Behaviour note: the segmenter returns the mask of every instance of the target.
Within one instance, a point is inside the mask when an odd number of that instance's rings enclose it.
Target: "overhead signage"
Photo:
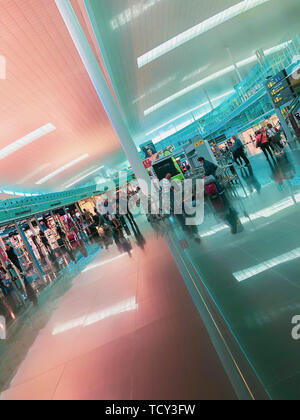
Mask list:
[[[195,148],[196,147],[199,147],[204,144],[204,140],[200,140],[194,143]]]
[[[286,70],[283,70],[273,77],[267,79],[266,83],[266,87],[268,91],[273,103],[276,108],[278,108],[285,103],[289,101],[293,98],[295,94],[288,78],[287,79],[287,74]]]
[[[281,80],[278,84],[274,85],[270,91],[271,95],[274,96],[276,95],[287,88],[290,89],[290,85],[287,79]]]
[[[289,90],[280,92],[274,96],[273,97],[273,101],[275,105],[275,106],[279,106],[291,100],[294,95],[294,93],[290,88]]]
[[[269,78],[267,82],[267,88],[270,90],[278,83],[283,80],[286,79],[287,75],[286,70],[284,69],[273,77]]]

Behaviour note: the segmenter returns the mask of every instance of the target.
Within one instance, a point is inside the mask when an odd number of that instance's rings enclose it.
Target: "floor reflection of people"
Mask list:
[[[196,242],[201,242],[201,238],[199,233],[197,224],[190,224],[188,223],[189,219],[190,218],[195,216],[195,214],[192,215],[192,210],[193,204],[192,202],[190,203],[182,203],[182,207],[181,212],[180,214],[174,214],[174,217],[188,237],[192,239]],[[195,211],[196,213],[196,208]]]
[[[30,283],[24,275],[24,282],[26,290],[27,296],[29,300],[35,307],[38,306],[38,300],[35,292],[33,288]]]
[[[154,231],[156,232],[157,236],[157,237],[162,236],[164,236],[166,229],[164,222],[163,224],[163,219],[161,215],[162,214],[151,213],[151,212],[147,214],[147,219],[151,226]]]
[[[138,227],[137,229],[133,229],[133,233],[136,241],[137,246],[144,250],[145,244],[146,244],[146,240],[145,238],[139,229]]]
[[[290,180],[294,178],[296,174],[296,171],[293,164],[292,164],[287,155],[288,154],[284,154],[276,161],[278,162],[269,162],[269,163],[271,170],[271,177],[274,181],[280,185],[282,185],[283,181],[286,180]]]
[[[254,174],[253,169],[251,166],[249,166],[246,168],[241,169],[241,175],[242,177],[245,181],[250,192],[251,193],[255,190],[258,192],[256,193],[260,193],[261,191],[262,186],[261,185],[257,179]]]
[[[232,204],[230,199],[229,200],[226,194],[225,194],[215,199],[211,200],[212,207],[217,216],[226,224],[230,227],[232,235],[233,234],[241,233],[244,229],[239,217],[238,213]]]

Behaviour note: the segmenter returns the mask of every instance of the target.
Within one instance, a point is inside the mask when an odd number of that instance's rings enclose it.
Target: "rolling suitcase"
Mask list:
[[[211,184],[208,184],[204,186],[206,195],[211,196],[216,195],[217,193],[217,189],[215,184],[213,183],[209,183]]]

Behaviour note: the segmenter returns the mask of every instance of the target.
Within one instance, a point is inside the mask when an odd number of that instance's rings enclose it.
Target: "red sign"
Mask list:
[[[148,169],[148,168],[152,167],[152,161],[149,159],[145,159],[143,162],[145,168]]]

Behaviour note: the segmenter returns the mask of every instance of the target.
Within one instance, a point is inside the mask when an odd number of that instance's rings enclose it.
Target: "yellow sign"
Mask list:
[[[200,141],[194,143],[195,148],[196,147],[200,147],[199,146],[204,144],[204,140],[200,140]]]

